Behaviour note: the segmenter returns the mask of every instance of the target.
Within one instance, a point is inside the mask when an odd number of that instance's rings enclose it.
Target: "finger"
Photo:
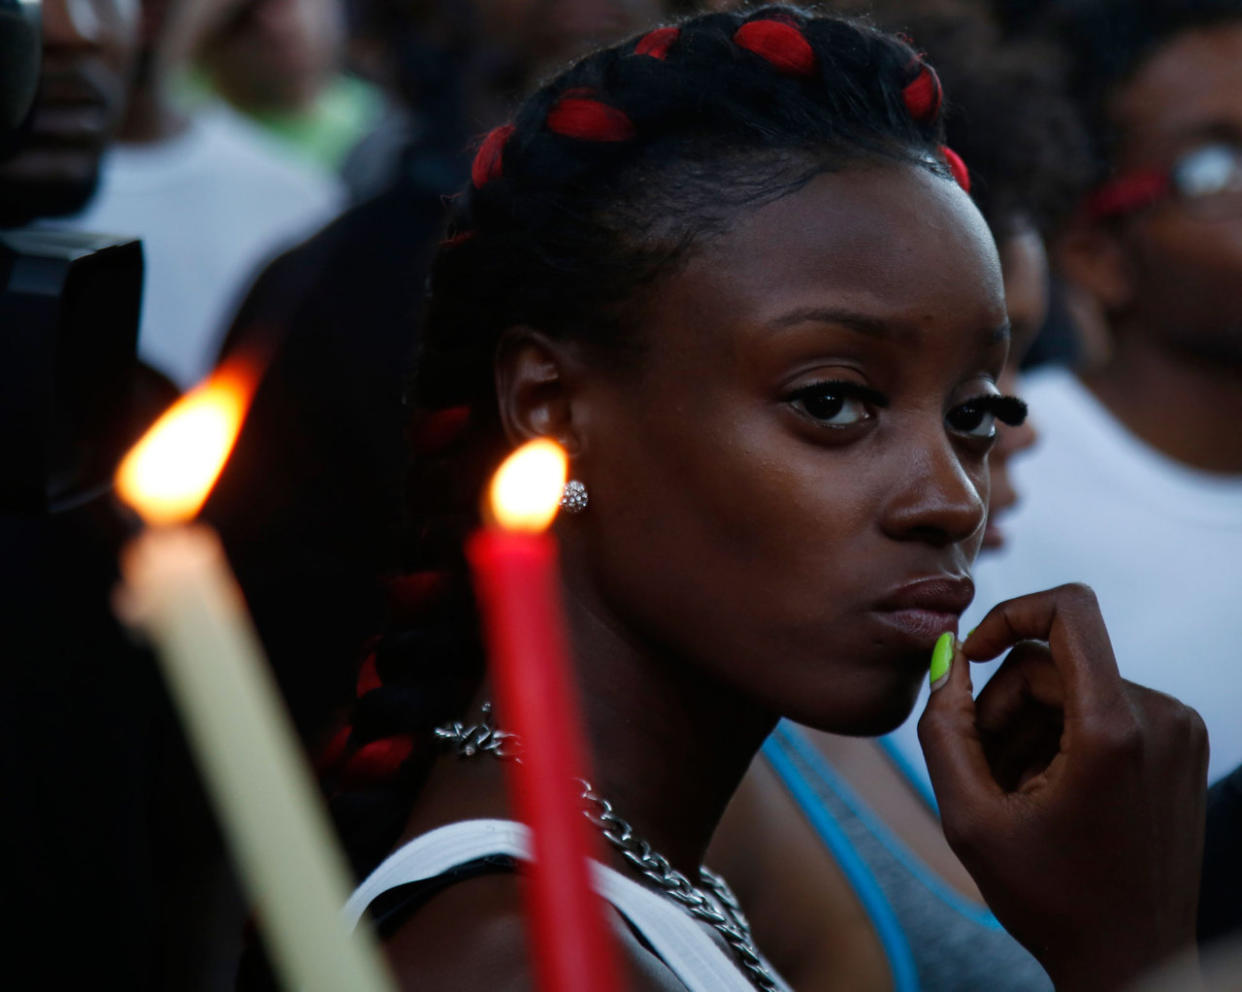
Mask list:
[[[975,701],[977,726],[985,733],[999,731],[1033,701],[1041,706],[1061,710],[1065,703],[1065,687],[1047,646],[1033,641],[1024,641],[1016,646],[981,691]]]
[[[959,650],[954,654],[948,674],[936,683],[918,725],[918,733],[934,791],[946,822],[963,810],[977,809],[997,795],[998,791],[990,771],[975,724],[975,710],[968,663]]]
[[[990,659],[1022,640],[1034,639],[1048,642],[1051,660],[1065,685],[1065,711],[1068,719],[1077,721],[1089,716],[1109,712],[1124,703],[1122,683],[1106,629],[1093,592],[1083,585],[1069,585],[1003,602],[992,609],[972,632],[962,648],[966,656],[976,660]]]
[[[1037,777],[1046,773],[1065,748],[1063,703],[1064,697],[1063,685],[1046,645],[1026,640],[1016,646],[976,700],[976,723],[984,751],[996,782],[1005,792],[1015,792]]]

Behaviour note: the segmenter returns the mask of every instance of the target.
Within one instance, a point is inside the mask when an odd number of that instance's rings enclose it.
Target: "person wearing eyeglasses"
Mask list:
[[[1024,502],[1006,522],[1007,546],[978,566],[976,602],[963,627],[1018,589],[1048,586],[1078,575],[1096,590],[1128,679],[1154,686],[1197,708],[1208,726],[1211,750],[1209,781],[1217,781],[1242,763],[1242,148],[1242,0],[1088,0],[1065,7],[1057,22],[1095,149],[1097,172],[1076,219],[1053,253],[1064,280],[1098,312],[1112,345],[1107,360],[1088,370],[1048,369],[1027,377],[1023,395],[1040,427],[1041,443],[1012,468]]]

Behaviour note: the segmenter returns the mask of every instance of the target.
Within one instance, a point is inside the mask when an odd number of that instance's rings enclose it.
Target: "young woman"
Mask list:
[[[585,511],[558,520],[568,617],[593,758],[595,790],[736,932],[730,941],[656,894],[681,925],[660,928],[623,906],[622,944],[632,988],[712,990],[782,987],[770,969],[740,963],[755,952],[740,922],[698,868],[717,821],[756,751],[781,716],[844,734],[880,734],[910,710],[935,642],[971,600],[969,567],[983,537],[995,420],[1020,420],[1021,404],[996,390],[1008,339],[999,263],[987,227],[955,179],[955,156],[941,149],[937,78],[904,43],[861,26],[784,7],[695,18],[585,58],[538,92],[484,141],[430,280],[425,340],[413,395],[424,411],[411,507],[425,618],[376,649],[338,766],[338,782],[394,775],[340,804],[361,872],[397,850],[350,904],[376,918],[400,978],[410,988],[517,990],[531,987],[513,829],[507,823],[503,759],[436,754],[433,730],[478,721],[488,696],[459,549],[485,475],[508,446],[536,435],[558,439],[589,495]],[[996,913],[1064,985],[1106,989],[1191,940],[1202,805],[1203,740],[1194,715],[1171,700],[1121,682],[1089,591],[1065,587],[1003,603],[968,639],[923,717],[924,739],[950,839]],[[965,658],[991,658],[1022,641],[976,712]],[[611,846],[607,866],[631,888],[647,884]]]
[[[752,922],[757,939],[799,992],[858,990],[1036,992],[1051,988],[1048,977],[1035,959],[1008,934],[983,902],[977,886],[946,845],[934,805],[895,741],[840,736],[786,723],[771,737],[734,798],[709,851],[709,863],[729,877]],[[946,136],[970,166],[972,194],[998,245],[1011,330],[1010,354],[997,384],[1004,392],[1019,392],[1018,365],[1043,322],[1048,307],[1048,275],[1043,236],[1073,209],[1075,186],[1086,167],[1085,138],[1043,48],[1003,43],[990,24],[967,10],[940,9],[919,16],[900,11],[884,18],[910,32],[935,66],[947,90]],[[1032,444],[1036,435],[1029,423],[1000,427],[989,455],[990,497],[983,551],[1004,545],[1001,517],[1019,499],[1007,474],[1010,458]]]

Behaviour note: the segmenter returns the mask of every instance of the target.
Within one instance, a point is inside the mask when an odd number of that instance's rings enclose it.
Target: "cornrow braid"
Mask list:
[[[939,77],[935,70],[919,58],[912,66],[915,70],[914,78],[902,88],[902,97],[908,111],[915,120],[934,120],[939,116],[943,101],[943,92]]]
[[[481,188],[502,174],[502,158],[504,146],[514,130],[513,124],[506,124],[493,129],[485,138],[472,163],[471,176],[474,187]]]
[[[946,162],[955,180],[962,189],[968,193],[971,189],[971,183],[969,171],[963,159],[952,149],[946,145],[942,145],[940,151]]]
[[[409,566],[415,575],[440,577],[406,582],[406,617],[364,657],[353,711],[330,745],[327,777],[356,869],[364,872],[388,850],[403,826],[430,759],[429,728],[462,714],[483,673],[483,663],[461,549],[462,537],[477,524],[477,499],[487,474],[506,450],[493,385],[493,360],[506,331],[522,325],[583,344],[584,354],[612,363],[641,361],[644,347],[637,313],[651,289],[740,214],[800,188],[817,175],[863,161],[904,164],[954,178],[943,152],[938,79],[907,43],[855,21],[812,15],[786,5],[706,15],[662,27],[582,59],[526,100],[511,122],[485,135],[432,266],[420,349],[409,392],[416,415],[409,483]]]
[[[564,92],[548,112],[546,123],[548,130],[563,136],[580,140],[600,142],[623,142],[635,137],[635,129],[633,123],[625,112],[600,100],[591,88],[581,87]]]
[[[641,37],[634,48],[634,55],[648,56],[661,60],[667,58],[670,49],[680,35],[680,28],[673,25],[656,29]]]
[[[779,71],[790,75],[811,78],[816,72],[816,54],[798,24],[784,17],[773,17],[751,20],[741,25],[733,36],[733,41],[740,47],[754,53],[764,59]]]

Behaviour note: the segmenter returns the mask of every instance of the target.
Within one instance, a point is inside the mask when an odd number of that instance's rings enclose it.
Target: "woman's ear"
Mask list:
[[[515,327],[501,337],[495,364],[495,378],[499,415],[507,438],[515,445],[537,437],[546,437],[557,441],[572,458],[581,451],[581,436],[575,426],[573,412],[573,386],[579,365],[570,346],[543,333],[526,327]]]

